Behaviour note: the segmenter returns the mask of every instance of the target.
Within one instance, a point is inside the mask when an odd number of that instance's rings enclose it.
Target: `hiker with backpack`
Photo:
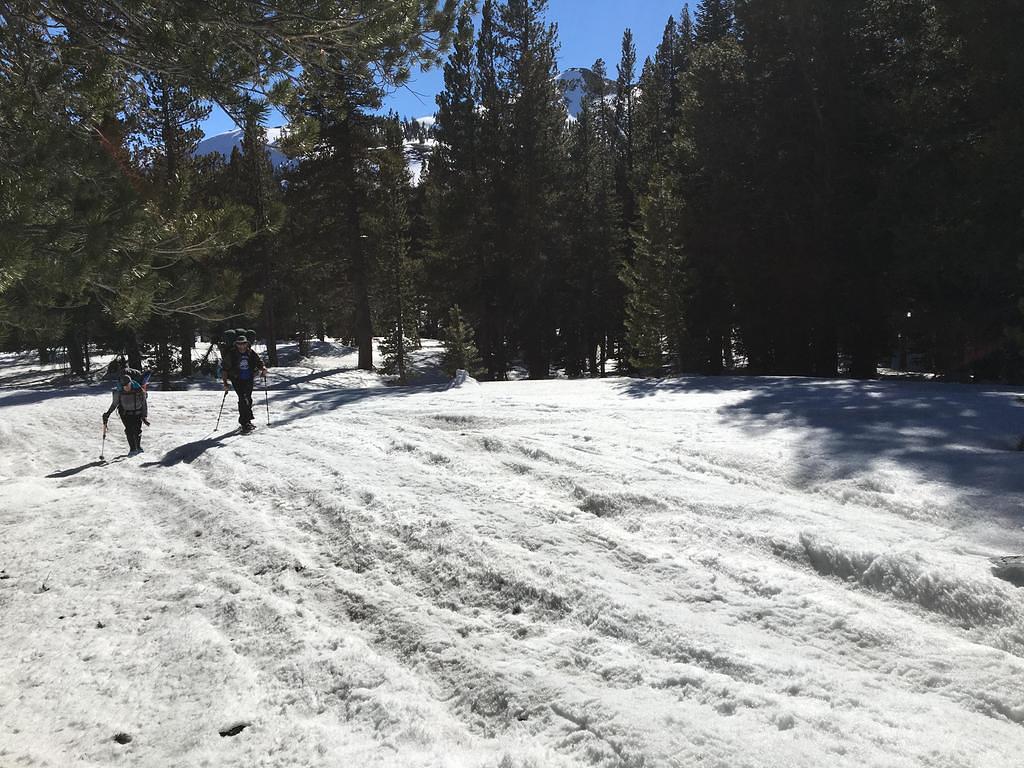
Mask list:
[[[126,368],[119,379],[119,385],[113,389],[111,405],[102,417],[105,434],[110,414],[117,410],[124,427],[129,446],[129,456],[134,456],[142,452],[141,442],[142,424],[149,426],[148,415],[148,396],[141,372]]]
[[[224,391],[228,391],[229,380],[238,397],[239,423],[244,434],[254,430],[252,396],[256,374],[266,377],[267,370],[260,355],[251,349],[247,334],[241,333],[235,335],[232,345],[224,351],[222,362],[222,375]]]

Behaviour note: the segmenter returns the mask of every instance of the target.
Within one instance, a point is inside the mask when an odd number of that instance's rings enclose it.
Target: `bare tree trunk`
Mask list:
[[[190,376],[194,374],[193,348],[195,343],[193,330],[188,326],[180,333],[181,361],[181,368],[183,376]]]
[[[266,332],[265,337],[268,362],[268,366],[275,367],[278,365],[278,355],[276,343],[277,332],[276,331],[276,322],[274,302],[274,297],[269,282],[272,278],[268,277],[268,286],[265,294],[264,311],[264,319]]]
[[[76,326],[68,329],[65,335],[65,344],[67,352],[67,360],[71,373],[75,375],[81,376],[85,374],[85,362],[80,335],[80,332]]]
[[[354,327],[355,339],[358,350],[358,368],[362,370],[373,371],[373,336],[368,287],[365,272],[365,265],[361,265],[355,280],[356,302],[354,318]]]
[[[139,370],[142,368],[142,359],[140,346],[136,330],[132,329],[127,332],[126,347],[127,358],[129,367]]]
[[[168,391],[172,389],[171,380],[171,362],[170,347],[166,338],[162,334],[158,344],[157,356],[158,362],[158,367],[161,379],[161,386],[164,391]]]

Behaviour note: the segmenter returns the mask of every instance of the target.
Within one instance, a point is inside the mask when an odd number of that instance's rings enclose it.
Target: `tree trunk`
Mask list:
[[[603,351],[601,351],[601,361],[599,364],[599,347],[602,345],[591,337],[588,342],[588,352],[589,374],[591,378],[598,378],[601,374],[601,366],[603,366]]]
[[[373,336],[368,287],[364,269],[362,265],[357,271],[354,287],[356,295],[355,299],[354,326],[355,341],[358,349],[358,368],[362,370],[373,371]],[[364,261],[360,255],[359,262]]]
[[[273,290],[268,283],[265,294],[264,311],[265,332],[266,339],[267,361],[269,366],[274,367],[278,366],[278,356],[276,342],[276,323]],[[273,279],[268,277],[269,280]]]
[[[191,376],[194,372],[193,356],[194,338],[194,334],[191,328],[186,328],[180,333],[181,356],[181,368],[183,376]]]
[[[855,344],[851,351],[851,358],[850,377],[858,379],[872,379],[876,378],[878,374],[874,351],[869,341],[863,341]]]
[[[171,360],[170,347],[166,338],[162,334],[158,344],[157,353],[158,365],[161,381],[161,386],[164,391],[170,391],[172,387],[171,382]]]
[[[136,330],[132,329],[127,332],[126,343],[126,349],[128,364],[130,367],[140,371],[142,367],[142,359],[140,346]]]
[[[67,330],[65,337],[65,344],[67,352],[67,361],[70,368],[70,372],[74,375],[82,377],[85,373],[85,360],[82,346],[80,330],[75,326]]]

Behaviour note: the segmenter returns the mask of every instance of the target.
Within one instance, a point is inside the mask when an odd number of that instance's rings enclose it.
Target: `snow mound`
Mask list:
[[[456,389],[462,389],[478,391],[479,387],[479,382],[471,376],[463,369],[458,369],[454,377],[448,387],[449,390]]]
[[[849,549],[803,532],[799,539],[812,566],[819,574],[837,577],[918,605],[932,612],[942,614],[966,627],[1003,623],[1021,617],[1014,595],[1001,585],[960,576],[946,568],[930,566],[917,553],[897,553],[879,554]]]

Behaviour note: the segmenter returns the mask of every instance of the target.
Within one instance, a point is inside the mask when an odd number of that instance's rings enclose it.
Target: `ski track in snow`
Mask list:
[[[269,394],[274,424],[245,437],[232,433],[234,395],[229,395],[219,430],[211,432],[222,397],[216,389],[152,393],[145,454],[96,466],[105,388],[0,389],[0,648],[0,765],[279,766],[1017,766],[1024,743],[1024,594],[991,574],[986,557],[1024,550],[1021,454],[1006,450],[1019,408],[1010,391],[956,386],[759,379],[520,382],[394,390],[333,364],[321,370],[278,369]],[[108,459],[125,454],[115,417],[105,448]],[[257,392],[257,420],[266,418],[262,394]]]

